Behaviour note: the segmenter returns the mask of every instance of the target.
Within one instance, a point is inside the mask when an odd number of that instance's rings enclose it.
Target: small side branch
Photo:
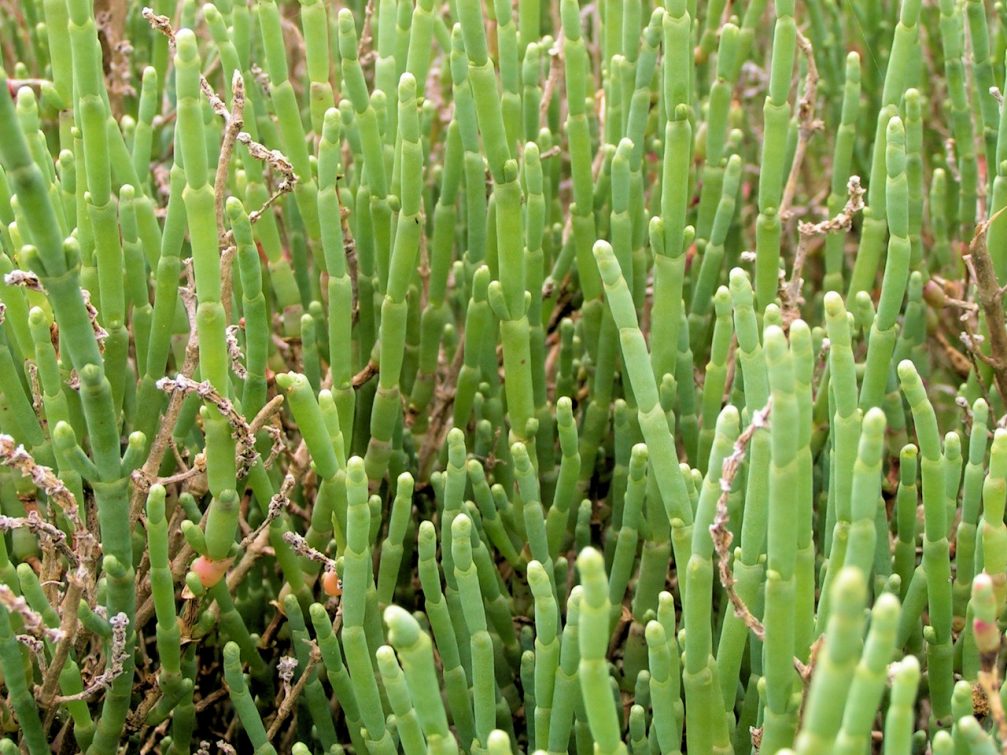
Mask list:
[[[864,209],[864,198],[865,192],[859,176],[850,176],[847,187],[848,197],[845,205],[835,216],[816,223],[802,222],[798,224],[799,242],[795,256],[790,280],[780,294],[786,311],[796,314],[802,302],[801,295],[801,288],[803,284],[802,271],[811,246],[810,242],[814,238],[833,233],[848,232],[852,226],[855,215]]]

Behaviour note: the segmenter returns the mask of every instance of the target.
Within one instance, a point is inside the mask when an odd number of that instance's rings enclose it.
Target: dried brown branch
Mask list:
[[[4,275],[4,283],[9,286],[18,286],[42,293],[46,292],[40,280],[36,274],[30,271],[16,269]]]
[[[278,184],[276,189],[265,201],[261,207],[249,213],[249,223],[254,225],[271,206],[285,194],[293,189],[293,184],[285,175]]]
[[[814,57],[814,51],[809,39],[797,30],[797,43],[807,62],[807,69],[802,96],[797,105],[797,117],[799,125],[797,144],[789,175],[784,190],[779,210],[781,219],[788,219],[796,190],[798,180],[808,143],[813,134],[824,127],[823,121],[815,117],[815,112],[819,75]]]
[[[76,637],[76,629],[78,621],[78,605],[84,593],[84,583],[78,570],[76,574],[71,572],[68,576],[68,584],[60,605],[61,622],[59,630],[63,636],[57,644],[50,664],[43,679],[38,696],[43,705],[47,708],[45,730],[49,729],[58,709],[52,702],[58,688],[59,678]]]
[[[109,657],[105,671],[93,678],[89,685],[79,693],[65,696],[57,696],[53,702],[60,704],[80,700],[86,700],[98,692],[109,687],[115,679],[125,671],[125,662],[129,656],[126,646],[129,620],[125,613],[121,612],[109,619],[112,630]]]
[[[127,39],[120,39],[111,45],[111,58],[109,66],[108,83],[108,88],[112,103],[114,112],[121,115],[121,103],[124,97],[135,97],[137,93],[132,83],[132,55],[135,49]]]
[[[558,44],[547,51],[550,61],[549,74],[544,87],[539,112],[540,120],[545,117],[548,112],[554,93],[563,73],[563,61],[562,46]]]
[[[352,378],[351,383],[354,389],[361,387],[373,377],[378,374],[379,369],[377,364],[369,360],[368,363],[357,373]]]
[[[134,49],[124,35],[127,11],[125,3],[108,0],[95,0],[94,17],[102,50],[105,73],[105,83],[109,96],[109,102],[113,113],[117,119],[123,115],[123,98],[135,96],[136,92],[132,84],[132,73],[131,57]]]
[[[709,528],[719,563],[719,574],[721,583],[738,617],[742,619],[759,640],[764,639],[764,628],[761,622],[750,610],[736,591],[734,579],[730,569],[730,546],[733,540],[733,535],[727,527],[730,520],[727,503],[736,476],[744,460],[747,448],[756,431],[768,428],[768,420],[771,413],[771,401],[762,409],[754,413],[750,424],[741,434],[735,442],[733,451],[723,462],[720,483],[721,494],[718,499],[713,523]]]
[[[42,616],[32,609],[23,597],[15,594],[12,589],[5,584],[0,583],[0,605],[9,613],[15,614],[20,617],[25,630],[34,636],[56,642],[63,638],[60,630],[46,627]]]
[[[287,474],[279,490],[269,501],[266,517],[261,524],[241,541],[240,547],[245,550],[267,530],[274,520],[280,516],[286,510],[290,503],[289,496],[297,483],[292,475]]]
[[[37,536],[49,542],[56,550],[64,555],[73,567],[78,565],[78,557],[67,541],[66,534],[56,526],[44,521],[36,510],[29,510],[26,517],[15,517],[0,515],[0,532],[10,532],[23,528],[27,529]]]
[[[278,394],[268,401],[259,411],[249,424],[250,431],[255,434],[264,429],[266,426],[280,410],[284,402],[284,398],[282,394]]]
[[[194,394],[215,407],[228,422],[237,445],[236,452],[240,461],[239,476],[244,476],[259,458],[255,445],[255,438],[250,426],[231,401],[221,394],[207,381],[197,382],[181,373],[174,378],[162,378],[155,383],[160,390],[170,393]]]
[[[305,538],[299,534],[291,531],[283,532],[283,539],[297,555],[320,564],[328,571],[336,571],[336,562],[332,559],[323,553],[310,546]]]
[[[179,472],[175,474],[157,478],[157,483],[161,485],[169,485],[186,481],[203,474],[206,472],[205,458],[202,454],[196,457],[192,467]]]
[[[1004,319],[1004,290],[998,281],[986,243],[986,234],[990,225],[998,216],[999,212],[978,225],[969,247],[969,253],[966,257],[971,266],[976,286],[978,303],[985,317],[989,337],[990,353],[982,357],[993,369],[995,386],[1003,398],[1007,401],[1007,326]]]
[[[234,137],[235,141],[245,146],[254,158],[264,162],[283,176],[280,186],[287,186],[283,191],[290,191],[296,181],[292,165],[282,153],[277,150],[271,150],[253,139],[247,132],[239,130]],[[170,54],[174,57],[175,35],[170,20],[165,16],[158,15],[149,8],[145,8],[142,14],[152,28],[168,37]],[[226,105],[209,84],[205,76],[200,76],[200,88],[208,100],[214,113],[223,118],[226,124],[230,123],[231,114]]]
[[[438,449],[442,447],[450,427],[450,410],[453,405],[458,377],[463,362],[464,344],[459,344],[452,362],[447,368],[436,392],[434,401],[429,411],[429,424],[418,456],[420,479],[425,479],[429,476],[430,468]]]
[[[960,338],[969,355],[964,355],[954,347],[943,333],[937,332],[933,336],[950,363],[952,368],[962,379],[966,378],[971,371],[976,368],[975,357],[982,359],[987,357],[977,347],[982,338],[975,336],[971,336],[966,332],[960,333]]]
[[[224,205],[228,186],[229,168],[235,144],[243,124],[245,98],[244,83],[240,73],[237,69],[232,76],[232,107],[225,121],[223,137],[214,179],[214,200],[218,245],[221,250],[220,271],[222,284],[221,299],[225,314],[225,322],[230,322],[232,307],[232,276],[231,272],[236,249],[231,241],[231,234],[225,230]],[[207,82],[204,75],[202,81]]]
[[[91,293],[86,289],[81,289],[81,292],[85,308],[100,351],[104,353],[104,342],[108,339],[108,334],[99,323],[99,317],[98,312],[91,301]]]
[[[30,453],[21,445],[16,443],[10,435],[0,434],[0,463],[18,471],[23,475],[31,479],[34,484],[45,493],[47,497],[58,505],[75,529],[75,538],[83,538],[93,542],[94,538],[87,530],[80,518],[80,508],[74,495],[50,468],[37,463]]]
[[[852,226],[854,216],[864,208],[864,199],[865,191],[858,176],[854,175],[850,177],[847,187],[848,195],[847,201],[839,213],[832,217],[817,223],[801,222],[798,227],[800,240],[796,251],[790,280],[781,293],[781,297],[785,310],[795,317],[793,313],[798,311],[801,303],[801,288],[803,284],[802,271],[809,252],[811,239],[832,233],[848,232]]]
[[[283,723],[292,711],[298,698],[311,677],[315,666],[321,658],[320,651],[315,643],[311,640],[309,660],[301,675],[282,701],[276,714],[267,731],[267,739],[271,740],[276,734]]]
[[[373,41],[373,30],[374,0],[368,0],[364,10],[364,22],[360,39],[358,45],[358,59],[363,66],[372,59],[374,53],[371,49]]]
[[[224,204],[230,163],[237,137],[243,126],[245,99],[244,82],[240,72],[235,70],[232,81],[232,106],[225,123],[222,143],[214,179],[214,201],[218,232],[223,240],[225,223],[224,218]]]
[[[229,692],[226,687],[221,687],[203,698],[195,702],[195,709],[198,714],[209,707],[217,701],[228,696]]]
[[[131,476],[134,484],[130,508],[130,520],[132,526],[138,520],[149,488],[156,479],[163,457],[170,445],[171,437],[185,398],[183,393],[172,393],[144,465]],[[187,261],[185,270],[190,286],[179,290],[189,323],[189,335],[185,350],[183,362],[179,375],[192,376],[198,363],[198,337],[196,325],[196,306],[191,267],[191,262]],[[143,575],[138,571],[138,578]]]
[[[716,505],[716,511],[713,523],[709,528],[718,560],[718,568],[720,580],[736,614],[760,641],[765,639],[765,628],[761,621],[753,614],[735,588],[735,581],[730,569],[730,546],[734,538],[727,526],[730,521],[727,504],[736,476],[742,465],[748,445],[757,431],[768,428],[772,405],[770,400],[767,405],[753,414],[751,422],[736,440],[732,452],[723,462],[720,483],[721,492]],[[813,644],[808,664],[803,663],[798,657],[793,657],[793,665],[805,686],[809,683],[818,649]]]

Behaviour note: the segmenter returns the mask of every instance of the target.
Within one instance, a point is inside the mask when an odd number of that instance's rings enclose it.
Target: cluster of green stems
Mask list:
[[[547,753],[997,753],[1007,746],[1002,644],[1007,612],[1007,326],[1003,302],[1007,276],[1007,11],[978,0],[659,1],[353,0],[192,0],[93,4],[85,0],[27,0],[0,17],[0,751],[168,752]]]

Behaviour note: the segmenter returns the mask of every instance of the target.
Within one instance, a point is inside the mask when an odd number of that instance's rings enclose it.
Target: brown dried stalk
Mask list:
[[[71,636],[76,625],[76,607],[87,586],[93,584],[94,574],[91,568],[93,557],[100,549],[96,538],[80,517],[80,509],[75,497],[51,469],[38,463],[21,445],[17,445],[11,436],[0,435],[0,464],[13,468],[32,480],[63,512],[73,528],[73,547],[67,545],[65,533],[53,525],[43,521],[37,511],[30,511],[25,520],[6,519],[4,526],[26,526],[50,542],[65,555],[69,564],[76,568],[67,573],[68,588],[62,605],[65,610],[61,628],[66,638]],[[61,656],[65,659],[69,649],[68,641],[64,641],[57,649],[56,660]]]
[[[295,553],[309,560],[319,563],[328,571],[336,571],[336,562],[328,556],[309,545],[304,537],[292,531],[283,532],[283,539],[291,548]]]
[[[134,491],[130,506],[130,519],[131,525],[138,521],[149,487],[156,480],[158,470],[171,441],[171,436],[181,410],[185,396],[181,393],[172,393],[167,407],[162,417],[158,432],[151,445],[147,459],[141,469],[134,472],[132,476]],[[180,289],[180,295],[185,308],[190,329],[182,366],[178,374],[191,377],[198,363],[198,334],[196,324],[196,306],[190,259],[185,262],[185,272],[190,286]]]
[[[228,696],[229,692],[226,687],[222,687],[209,694],[194,703],[197,714],[208,708],[219,700]]]
[[[26,360],[25,365],[26,376],[28,380],[32,401],[32,407],[36,414],[40,418],[44,416],[44,405],[43,392],[38,372],[38,368],[36,363]]]
[[[993,369],[995,385],[1002,397],[1007,401],[1007,326],[1004,319],[1004,300],[1005,289],[999,284],[986,243],[986,234],[990,224],[1000,215],[1001,210],[988,219],[979,224],[969,245],[969,254],[964,256],[976,285],[978,303],[985,317],[988,330],[991,353],[987,355],[978,350],[974,350],[975,354]]]
[[[558,44],[547,50],[550,59],[549,74],[545,84],[539,110],[540,119],[545,118],[550,106],[552,98],[561,78],[563,74],[563,59],[562,46]]]
[[[285,477],[279,491],[269,501],[266,517],[261,524],[241,541],[240,546],[244,551],[263,533],[267,530],[274,520],[285,512],[290,503],[289,496],[296,484],[295,478],[289,472]]]
[[[249,223],[254,225],[269,208],[279,199],[293,188],[293,183],[285,176],[278,184],[276,189],[265,201],[260,208],[249,213],[248,217]]]
[[[229,168],[235,143],[243,125],[243,117],[245,101],[244,83],[239,71],[235,70],[232,79],[232,108],[225,120],[223,138],[214,180],[214,204],[219,247],[222,251],[220,262],[220,274],[222,282],[221,299],[225,315],[225,322],[230,322],[232,311],[232,276],[231,272],[236,249],[232,241],[230,232],[225,230],[224,206],[228,183]]]
[[[255,434],[264,429],[268,429],[267,424],[280,410],[284,402],[284,398],[282,394],[278,394],[269,400],[259,411],[249,424],[250,431]]]
[[[360,388],[379,372],[379,368],[377,364],[369,360],[368,363],[357,373],[352,377],[351,384],[353,388]]]
[[[807,63],[804,91],[797,108],[797,116],[799,124],[798,141],[791,167],[780,205],[780,217],[784,219],[788,217],[796,190],[797,182],[809,141],[813,134],[824,127],[823,120],[815,118],[815,105],[819,75],[814,57],[814,51],[809,39],[798,30],[797,35],[798,48],[805,56]]]
[[[245,131],[238,131],[234,138],[236,142],[243,144],[254,158],[264,162],[284,176],[280,186],[287,185],[286,191],[292,189],[296,179],[292,165],[282,153],[277,150],[271,150],[255,140]],[[141,13],[153,29],[165,35],[168,39],[170,53],[173,58],[175,47],[175,35],[169,18],[156,14],[148,7]],[[208,100],[214,113],[225,119],[225,124],[229,124],[231,115],[226,105],[209,84],[205,76],[200,76],[201,90]]]
[[[68,658],[75,639],[78,620],[78,606],[84,594],[84,584],[80,572],[87,569],[83,563],[76,574],[71,572],[68,576],[68,585],[60,605],[61,622],[59,627],[62,637],[57,645],[50,664],[45,674],[37,697],[47,709],[45,729],[48,729],[58,710],[57,706],[52,704],[57,690],[60,675]]]
[[[136,97],[136,91],[132,83],[132,55],[135,49],[127,39],[121,39],[110,45],[111,49],[108,78],[108,88],[113,104],[113,110],[117,115],[121,115],[121,102],[124,97]],[[115,4],[121,8],[120,3]]]
[[[224,210],[225,196],[230,162],[236,140],[243,125],[243,118],[245,102],[245,92],[243,79],[239,71],[235,70],[232,81],[232,107],[226,118],[221,149],[218,160],[214,181],[215,201],[215,210],[218,232],[222,242],[225,236],[224,229],[225,225]]]
[[[275,717],[267,731],[267,739],[271,740],[276,734],[281,726],[292,711],[295,704],[303,689],[311,678],[312,673],[321,656],[318,648],[314,641],[310,641],[310,650],[309,661],[301,675],[282,701]]]
[[[0,514],[0,532],[10,532],[24,527],[37,536],[46,540],[58,551],[62,553],[73,566],[78,566],[78,557],[68,543],[66,534],[56,526],[42,520],[37,511],[29,510],[26,517],[12,517]]]
[[[232,435],[238,445],[237,452],[240,463],[238,471],[240,477],[244,477],[259,458],[255,445],[255,437],[249,425],[231,401],[221,394],[207,381],[197,382],[183,374],[179,374],[174,378],[160,378],[156,384],[160,390],[170,393],[194,394],[216,407],[227,421],[232,430]]]
[[[54,642],[61,640],[63,636],[59,629],[46,627],[43,618],[29,606],[26,600],[21,596],[17,595],[5,584],[0,583],[0,604],[8,613],[17,614],[22,620],[24,628],[33,636]]]
[[[231,364],[231,368],[237,377],[243,379],[247,377],[247,372],[243,363],[243,358],[237,336],[239,326],[235,325],[229,325],[226,330],[226,336],[228,352]]]
[[[0,463],[16,470],[27,477],[53,501],[60,507],[78,532],[86,533],[86,529],[80,520],[78,503],[73,494],[56,475],[52,469],[37,463],[28,451],[21,445],[16,443],[10,435],[0,434]]]
[[[721,493],[716,504],[716,513],[710,531],[716,553],[718,557],[720,581],[738,617],[742,619],[759,640],[764,639],[764,628],[761,622],[750,610],[735,590],[735,581],[730,569],[730,546],[733,540],[733,535],[727,527],[730,520],[727,503],[736,476],[743,462],[747,448],[756,431],[767,428],[771,409],[771,400],[764,408],[754,413],[750,424],[739,436],[730,455],[724,459],[720,481]]]
[[[45,670],[44,651],[45,646],[44,643],[31,635],[25,634],[15,634],[15,640],[27,648],[35,656],[41,668]]]
[[[730,569],[730,546],[734,538],[727,526],[730,520],[726,502],[733,486],[734,480],[744,460],[746,450],[756,431],[767,428],[772,406],[771,399],[763,408],[754,413],[750,424],[737,438],[732,452],[723,462],[720,484],[721,493],[718,499],[713,524],[709,527],[718,561],[718,567],[720,580],[737,615],[760,641],[765,639],[765,628],[761,621],[755,616],[737,593],[733,576]],[[806,665],[798,657],[793,657],[793,665],[805,686],[809,683],[813,669],[817,650],[813,644],[809,661]]]
[[[800,239],[795,256],[790,280],[781,293],[781,298],[787,311],[797,311],[802,301],[800,294],[803,281],[801,275],[810,247],[810,239],[820,236],[840,232],[848,232],[852,226],[854,216],[864,208],[864,198],[865,192],[859,176],[850,176],[847,187],[848,195],[847,202],[837,215],[817,223],[801,222],[798,227]]]
[[[77,694],[56,697],[53,702],[60,704],[80,700],[86,700],[96,693],[111,686],[112,682],[125,671],[125,662],[129,656],[126,645],[129,620],[125,612],[120,612],[108,620],[112,630],[110,653],[105,671],[93,678],[88,686]]]
[[[100,351],[104,353],[104,341],[108,338],[108,334],[99,323],[99,317],[98,312],[91,301],[91,293],[86,289],[81,289],[83,301],[90,322]]]

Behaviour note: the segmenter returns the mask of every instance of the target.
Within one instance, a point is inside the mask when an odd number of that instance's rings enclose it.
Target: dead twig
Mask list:
[[[719,574],[721,583],[738,617],[742,619],[759,640],[764,639],[764,628],[760,620],[753,614],[735,589],[735,581],[730,569],[730,546],[733,540],[733,535],[727,527],[730,520],[727,503],[736,476],[743,462],[747,448],[753,436],[758,430],[768,428],[768,422],[771,412],[771,401],[762,409],[754,413],[750,424],[741,434],[735,442],[733,451],[723,462],[720,483],[721,494],[718,499],[713,523],[709,528],[719,563]]]
[[[216,690],[205,697],[195,702],[195,709],[197,714],[209,707],[218,700],[228,696],[229,692],[225,687]]]
[[[797,30],[797,45],[808,61],[803,94],[797,105],[797,117],[799,125],[797,145],[781,201],[779,212],[782,219],[788,219],[796,190],[798,179],[809,142],[814,133],[822,129],[824,125],[823,120],[815,118],[815,112],[819,75],[814,57],[814,51],[809,39]]]
[[[27,529],[38,537],[48,541],[58,552],[62,553],[73,566],[79,565],[77,555],[67,542],[66,534],[56,526],[43,520],[37,510],[29,510],[26,517],[15,517],[0,515],[0,532],[10,532],[23,528]]]
[[[562,76],[563,62],[561,45],[556,45],[547,51],[550,59],[550,63],[549,74],[544,87],[539,112],[540,120],[545,117],[548,112],[554,93]]]
[[[283,532],[282,538],[291,548],[294,553],[304,558],[320,564],[328,571],[336,571],[336,562],[332,559],[323,553],[310,546],[305,538],[297,533],[291,531]]]
[[[231,401],[221,394],[207,381],[197,382],[181,373],[174,378],[162,378],[155,383],[160,390],[170,393],[194,394],[215,407],[228,423],[237,446],[236,452],[240,463],[238,471],[239,477],[244,477],[259,458],[255,445],[255,438],[248,423]]]
[[[97,541],[89,531],[80,517],[80,508],[74,495],[49,467],[37,463],[30,453],[21,445],[16,443],[10,435],[0,434],[0,464],[14,469],[30,479],[52,501],[57,504],[74,528],[75,550],[84,543],[93,544]],[[78,561],[82,554],[77,552]]]
[[[749,425],[736,440],[731,454],[724,460],[720,480],[720,494],[713,523],[709,528],[718,560],[718,568],[720,580],[736,614],[760,641],[765,639],[765,628],[761,621],[753,614],[735,588],[735,581],[730,569],[730,546],[734,538],[727,526],[730,520],[727,505],[727,499],[733,487],[734,480],[743,462],[748,445],[757,431],[768,428],[772,406],[771,400],[762,409],[755,412]],[[817,643],[811,647],[808,664],[795,657],[792,664],[806,687],[810,681],[817,653]]]
[[[791,313],[793,320],[802,302],[801,295],[801,288],[803,284],[802,271],[809,252],[811,239],[833,233],[848,232],[852,226],[854,216],[864,208],[864,199],[865,191],[858,176],[854,175],[850,177],[847,187],[848,195],[847,202],[838,214],[831,218],[815,223],[801,222],[798,227],[800,238],[795,256],[790,280],[780,294],[786,311]]]
[[[247,148],[252,157],[265,163],[282,175],[283,179],[279,185],[284,193],[292,189],[297,180],[292,165],[284,155],[277,150],[271,150],[253,139],[247,132],[238,130],[233,139]],[[175,44],[175,34],[168,17],[155,14],[151,8],[144,8],[142,14],[153,29],[165,35],[168,39],[170,54],[174,56]],[[231,114],[226,105],[213,89],[205,77],[201,75],[200,80],[201,90],[208,100],[214,113],[223,118],[226,124],[230,123]],[[257,73],[253,66],[253,74]]]
[[[353,388],[359,388],[369,381],[373,377],[378,374],[379,368],[377,364],[369,360],[368,363],[357,373],[352,378],[351,383]]]
[[[47,709],[45,731],[49,728],[59,707],[52,704],[61,674],[76,636],[79,603],[84,593],[84,584],[79,575],[71,573],[68,577],[68,585],[60,606],[61,621],[59,629],[62,635],[57,645],[46,673],[43,678],[38,697]]]
[[[999,284],[986,243],[986,234],[990,225],[1004,210],[1000,210],[988,219],[979,224],[970,243],[967,259],[976,284],[978,304],[984,315],[989,335],[990,354],[979,357],[990,365],[994,374],[994,382],[1001,396],[1007,401],[1007,324],[1005,326],[1003,300],[1005,291]]]
[[[125,661],[130,657],[126,647],[129,619],[125,613],[121,612],[109,619],[112,630],[110,653],[105,671],[93,678],[89,685],[82,691],[72,695],[54,697],[53,703],[60,704],[81,700],[86,700],[98,692],[109,687],[125,670]]]
[[[267,530],[274,520],[280,516],[289,506],[289,496],[295,487],[296,481],[292,475],[287,474],[278,492],[273,496],[269,502],[266,516],[260,525],[245,537],[240,543],[240,547],[245,550]]]
[[[419,454],[419,467],[421,479],[426,479],[431,464],[438,449],[442,447],[450,426],[450,411],[454,401],[458,376],[463,363],[464,345],[459,343],[452,362],[448,367],[436,393],[434,402],[429,411],[429,424]]]
[[[275,717],[267,731],[267,739],[272,740],[285,720],[290,715],[299,696],[310,679],[316,665],[320,659],[320,652],[316,644],[311,640],[309,660],[305,668],[295,684],[290,689],[288,694],[283,698]]]
[[[41,615],[32,609],[23,597],[15,594],[12,589],[5,584],[0,583],[0,606],[10,614],[15,614],[21,618],[24,629],[33,636],[55,642],[63,638],[59,629],[48,628]]]

